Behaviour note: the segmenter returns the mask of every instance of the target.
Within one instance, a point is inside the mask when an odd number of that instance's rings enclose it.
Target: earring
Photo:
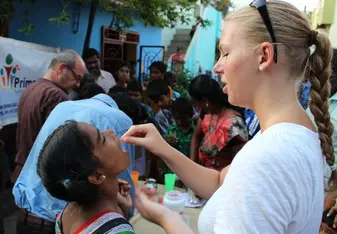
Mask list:
[[[208,106],[208,102],[206,102],[206,108],[208,108],[209,104]]]
[[[104,176],[103,174],[102,179],[105,180],[106,178],[105,174]]]
[[[259,69],[261,71],[263,71],[263,66],[260,66]]]

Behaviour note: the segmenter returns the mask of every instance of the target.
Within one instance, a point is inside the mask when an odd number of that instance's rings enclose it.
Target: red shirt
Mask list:
[[[23,166],[27,158],[37,136],[44,123],[49,115],[56,105],[60,103],[69,99],[65,91],[52,81],[42,78],[31,84],[22,92],[18,106],[18,123],[16,139],[17,149],[17,153],[15,161],[19,165]]]

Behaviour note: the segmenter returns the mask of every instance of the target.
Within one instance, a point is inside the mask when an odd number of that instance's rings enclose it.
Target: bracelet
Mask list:
[[[334,165],[330,166],[331,171],[336,171],[336,167],[337,166]]]

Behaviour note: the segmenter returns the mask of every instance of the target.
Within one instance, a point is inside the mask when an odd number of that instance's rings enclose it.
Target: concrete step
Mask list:
[[[184,50],[185,52],[188,48],[188,45],[190,44],[183,45],[180,44],[176,45],[172,45],[168,47],[167,51],[171,53],[172,51],[173,53],[177,52],[177,49],[180,48]]]
[[[176,35],[189,35],[191,29],[176,29]]]
[[[175,43],[173,44],[189,44],[190,42],[190,40],[172,40],[171,43],[171,44]]]
[[[190,41],[190,35],[184,35],[178,34],[180,35],[175,34],[173,38],[173,40],[186,41]]]
[[[166,53],[168,57],[177,51],[178,48],[182,48],[186,52],[191,40],[189,35],[190,31],[189,29],[177,29],[175,34],[171,42],[166,51]]]
[[[177,52],[178,47],[179,48],[183,50],[187,50],[188,46],[188,44],[183,45],[181,44],[176,44],[169,46],[167,50],[167,51],[171,51],[174,50],[172,51]]]
[[[190,43],[190,41],[172,41],[170,45],[171,46],[178,46],[179,45],[183,47],[187,47]]]

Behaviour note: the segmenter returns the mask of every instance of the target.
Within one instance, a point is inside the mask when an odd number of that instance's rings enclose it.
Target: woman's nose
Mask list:
[[[221,63],[221,57],[214,66],[213,68],[214,72],[218,74],[222,74],[223,73],[223,69]]]
[[[113,130],[105,130],[104,133],[109,136],[114,136],[115,134]]]

